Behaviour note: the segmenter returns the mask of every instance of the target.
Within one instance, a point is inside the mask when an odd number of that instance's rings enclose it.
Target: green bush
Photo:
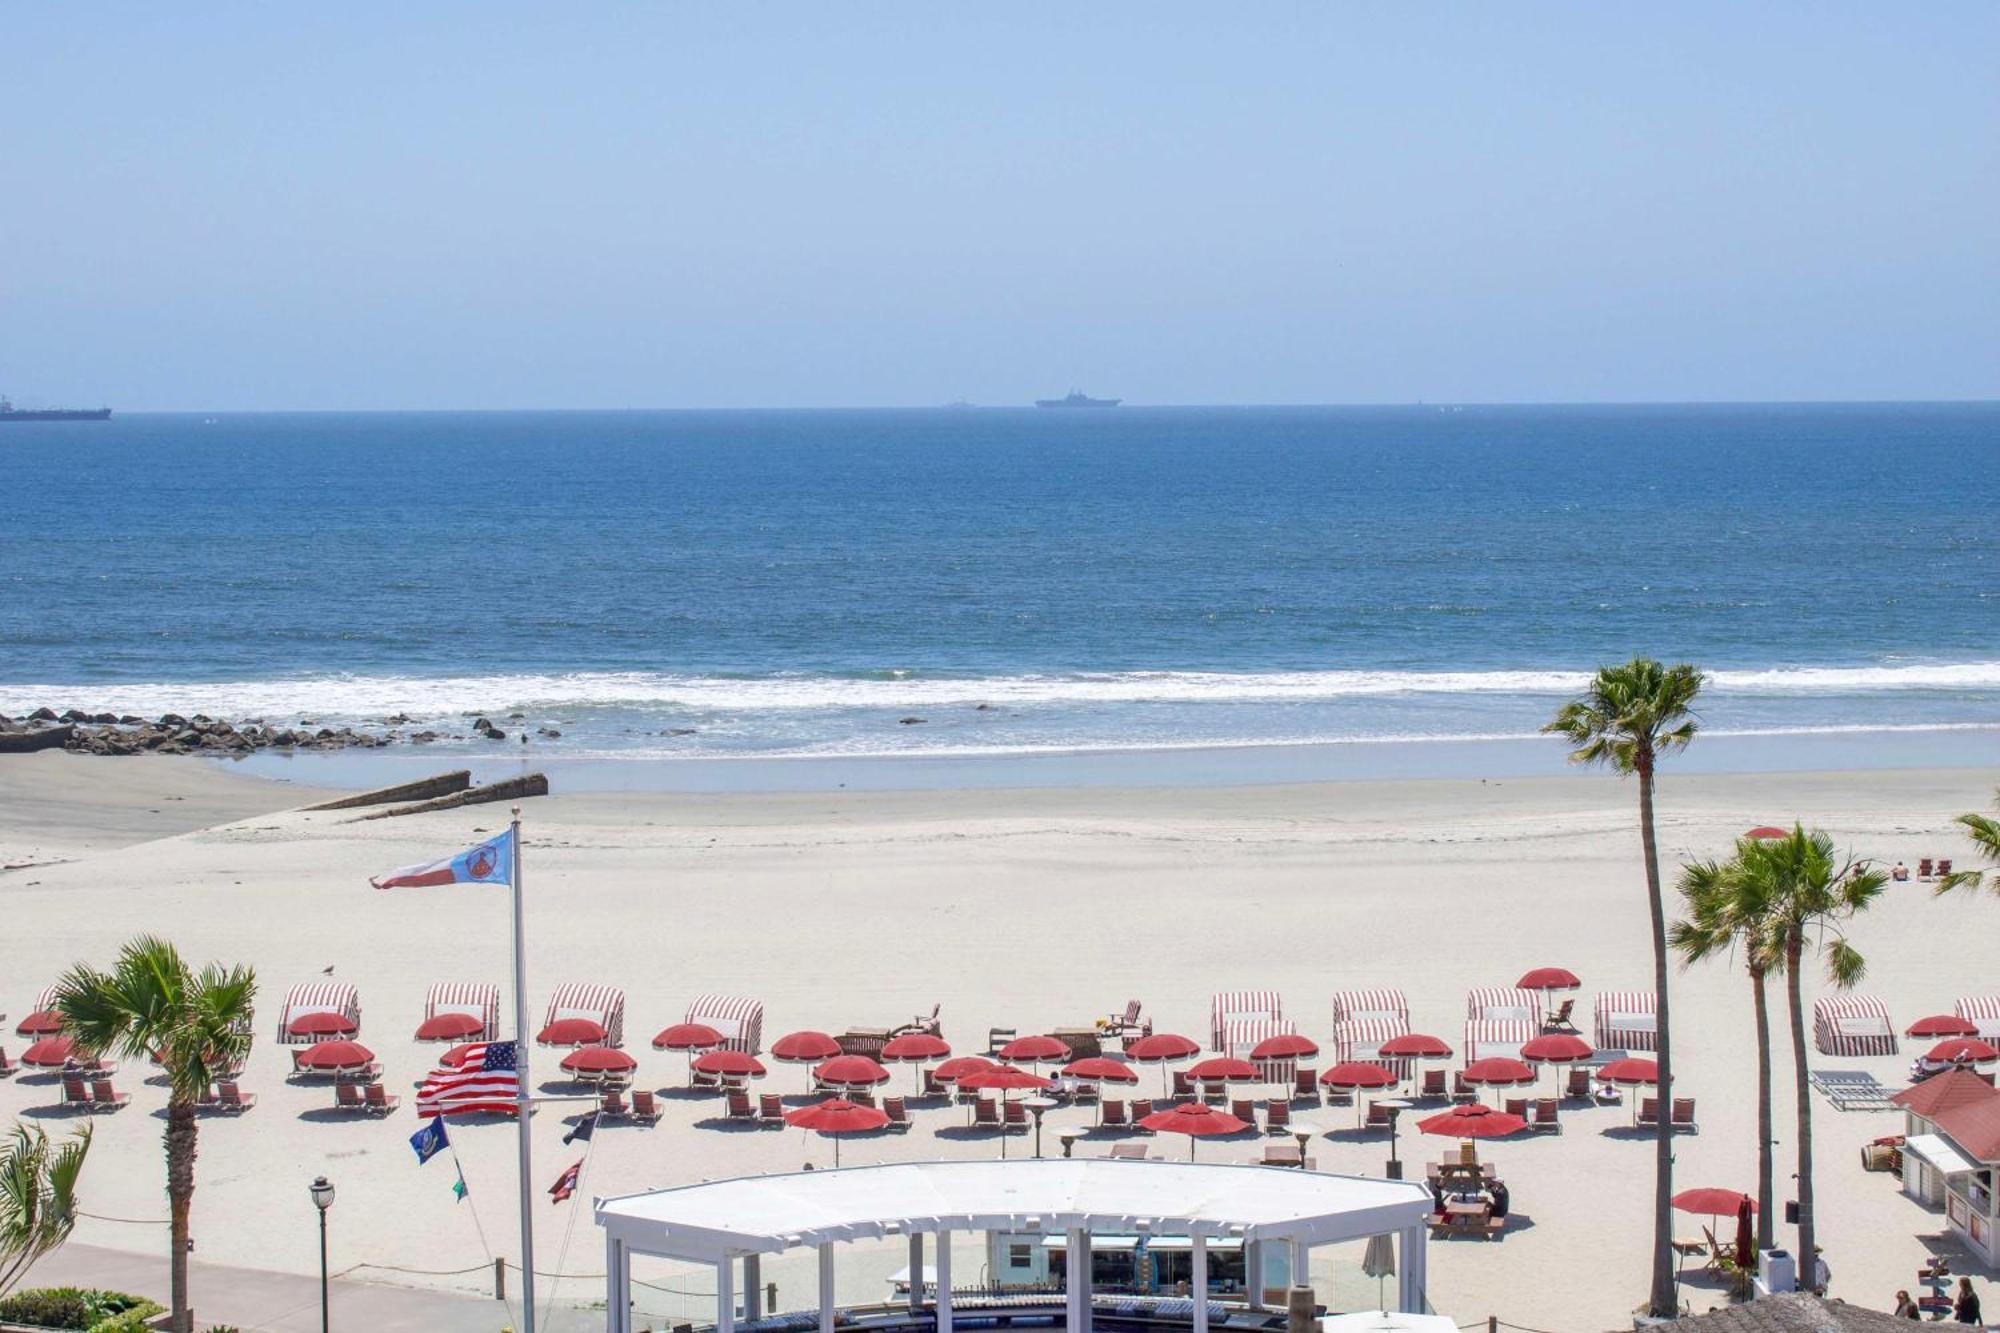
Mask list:
[[[79,1333],[131,1333],[144,1327],[145,1321],[162,1312],[164,1307],[143,1297],[117,1292],[67,1287],[26,1290],[0,1300],[0,1320],[52,1329],[75,1330]]]

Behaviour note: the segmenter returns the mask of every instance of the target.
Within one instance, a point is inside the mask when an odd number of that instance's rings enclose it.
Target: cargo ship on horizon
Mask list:
[[[1037,400],[1035,404],[1038,408],[1109,408],[1118,406],[1122,400],[1116,398],[1106,399],[1092,398],[1073,388],[1064,398]]]
[[[5,396],[0,396],[0,424],[16,422],[85,421],[101,421],[111,419],[111,408],[81,409],[54,408],[50,409],[17,409]]]

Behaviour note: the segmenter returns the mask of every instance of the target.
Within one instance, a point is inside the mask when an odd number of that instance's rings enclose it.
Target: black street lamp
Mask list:
[[[323,1176],[319,1176],[309,1187],[310,1196],[319,1216],[322,1311],[322,1333],[330,1333],[330,1312],[327,1243],[327,1213],[334,1201],[335,1187]]]

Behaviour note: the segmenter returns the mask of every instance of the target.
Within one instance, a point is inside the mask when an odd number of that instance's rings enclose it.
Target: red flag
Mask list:
[[[573,1195],[578,1184],[583,1163],[580,1159],[561,1174],[549,1191],[553,1203],[560,1203],[567,1200]]]

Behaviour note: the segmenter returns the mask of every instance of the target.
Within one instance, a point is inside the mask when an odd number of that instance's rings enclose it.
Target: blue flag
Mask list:
[[[420,1164],[426,1163],[432,1157],[449,1146],[444,1118],[440,1116],[427,1121],[409,1140]]]
[[[450,858],[402,867],[370,880],[374,888],[424,887],[458,883],[510,884],[514,851],[513,832],[511,828],[506,832]]]

